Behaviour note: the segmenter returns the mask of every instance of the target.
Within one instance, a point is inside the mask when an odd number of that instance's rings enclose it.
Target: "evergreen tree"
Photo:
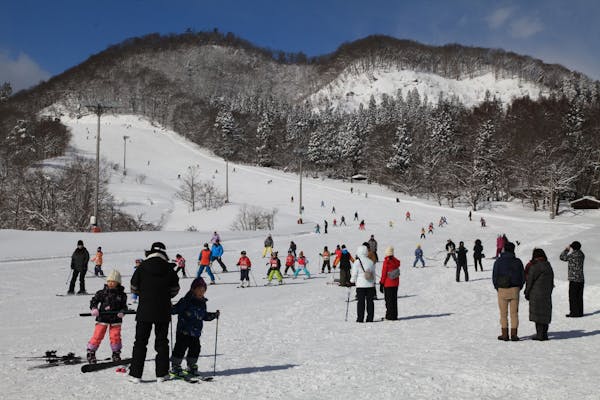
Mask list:
[[[393,151],[392,155],[386,164],[387,168],[391,169],[401,174],[404,174],[410,166],[412,159],[411,155],[412,141],[412,136],[408,130],[406,123],[402,122],[397,128],[395,133],[396,137],[396,141],[392,147]]]
[[[261,118],[258,124],[256,134],[259,145],[256,148],[259,166],[269,166],[273,165],[273,153],[274,149],[273,136],[273,119],[271,114],[267,111],[263,111]]]
[[[219,139],[220,144],[215,151],[218,154],[228,160],[232,158],[236,154],[239,149],[241,137],[239,128],[236,122],[230,107],[223,107],[217,115],[214,126],[218,133],[220,134]]]

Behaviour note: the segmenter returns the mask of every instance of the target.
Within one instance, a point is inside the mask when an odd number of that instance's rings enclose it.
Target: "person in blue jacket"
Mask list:
[[[171,378],[180,378],[186,375],[198,376],[198,370],[197,363],[201,349],[200,340],[203,327],[203,321],[210,321],[219,317],[221,311],[212,312],[208,312],[206,306],[207,300],[204,296],[207,290],[206,283],[202,277],[193,279],[190,289],[186,295],[182,298],[172,307],[171,314],[178,314],[178,319],[176,333],[176,339],[172,354],[171,361],[172,367],[170,373]],[[181,365],[187,349],[187,354],[186,358],[187,370],[183,371]]]
[[[226,265],[223,262],[221,258],[223,254],[224,250],[223,251],[223,246],[221,245],[219,240],[216,240],[213,244],[211,248],[211,267],[213,262],[213,261],[217,261],[221,267],[222,268],[222,272],[228,272]]]
[[[423,257],[423,251],[420,244],[418,244],[416,249],[415,250],[415,259],[413,265],[413,267],[416,267],[418,261],[420,261],[422,264],[423,269],[425,267],[425,263]]]

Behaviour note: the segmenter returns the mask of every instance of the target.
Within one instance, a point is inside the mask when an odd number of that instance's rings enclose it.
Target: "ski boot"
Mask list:
[[[195,364],[188,366],[188,367],[185,372],[185,373],[187,376],[196,377],[200,376],[200,374],[198,370],[198,366]]]
[[[88,349],[87,352],[87,360],[89,364],[95,364],[97,363],[96,354],[95,355],[96,351],[94,350]]]
[[[180,365],[173,365],[171,370],[169,373],[170,378],[173,379],[183,379],[185,376],[186,375]]]
[[[112,354],[112,360],[113,362],[117,362],[121,361],[121,352],[119,351],[113,351]]]

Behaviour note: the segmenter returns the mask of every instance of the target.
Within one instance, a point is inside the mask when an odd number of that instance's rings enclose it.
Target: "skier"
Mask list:
[[[388,223],[390,228],[393,228],[393,221],[391,220],[390,219],[389,223]]]
[[[295,258],[296,256],[296,252],[297,246],[294,241],[290,241],[289,249],[293,254]]]
[[[463,269],[465,277],[465,281],[468,282],[469,280],[467,265],[467,254],[468,250],[465,247],[463,241],[459,241],[459,248],[457,249],[456,274],[456,282],[460,282],[460,270]]]
[[[444,223],[443,220],[443,218],[440,218],[438,225],[438,227],[442,227]]]
[[[135,271],[141,264],[143,260],[140,258],[139,258],[135,260],[135,264],[133,268],[134,268],[134,274],[135,272]],[[137,304],[138,302],[138,294],[134,293],[133,292],[131,296],[132,300],[132,303]]]
[[[323,261],[321,273],[324,273],[326,266],[329,274],[331,272],[330,259],[330,253],[327,246],[325,246],[322,253],[319,253]]]
[[[215,231],[214,231],[213,235],[210,241],[212,245],[213,244],[221,241],[220,235]]]
[[[497,259],[501,253],[504,246],[504,241],[501,235],[499,234],[497,235],[496,246],[496,253],[495,258]]]
[[[92,316],[96,317],[96,323],[93,335],[89,341],[87,347],[87,361],[91,364],[97,364],[96,352],[104,337],[108,328],[112,353],[112,361],[121,361],[120,355],[122,346],[121,335],[121,327],[122,319],[127,308],[127,297],[121,284],[121,276],[120,272],[116,270],[112,270],[109,274],[103,289],[98,290],[90,302],[90,307]],[[102,313],[107,311],[111,311],[111,313]]]
[[[204,243],[203,249],[200,252],[198,259],[198,263],[199,267],[197,273],[198,279],[206,268],[207,273],[211,280],[211,284],[215,284],[215,277],[211,269],[211,251],[209,248],[208,243]]]
[[[341,252],[339,258],[336,258],[336,262],[334,262],[334,267],[339,264],[340,271],[340,275],[339,286],[350,286],[350,277],[351,265],[354,261],[354,259],[351,255],[346,248],[345,244],[342,244],[341,248]]]
[[[146,258],[136,270],[131,279],[131,292],[139,294],[139,304],[136,311],[136,332],[131,365],[129,374],[131,382],[136,383],[141,382],[147,351],[148,340],[154,324],[155,344],[154,348],[157,352],[155,359],[155,371],[158,382],[163,382],[168,379],[169,365],[169,349],[168,330],[171,317],[171,298],[175,297],[179,291],[179,278],[169,263],[165,245],[160,242],[154,242],[149,250],[145,252]]]
[[[361,323],[365,322],[365,307],[367,312],[366,322],[373,322],[374,314],[374,298],[376,293],[375,286],[375,266],[368,256],[368,250],[366,246],[362,245],[357,248],[356,255],[356,259],[352,265],[350,283],[356,284],[357,302],[357,322]]]
[[[85,285],[85,277],[87,270],[88,263],[90,259],[89,253],[85,247],[82,240],[78,240],[76,248],[72,255],[71,262],[71,267],[72,273],[71,280],[69,285],[68,294],[75,294],[74,289],[76,280],[79,274],[79,285],[80,291],[76,294],[86,294]]]
[[[276,277],[280,285],[283,284],[283,278],[280,271],[281,263],[278,257],[278,251],[273,251],[270,259],[268,264],[269,268],[268,281],[267,285],[270,285],[273,278]]]
[[[247,256],[245,250],[240,253],[240,257],[236,265],[239,267],[240,273],[240,279],[241,283],[239,287],[244,288],[244,281],[247,281],[247,286],[250,286],[250,282],[249,275],[251,267],[251,261]]]
[[[356,211],[354,214],[354,221],[358,221],[359,220],[358,216],[358,212]]]
[[[400,273],[400,261],[394,257],[394,248],[390,246],[385,250],[385,257],[383,263],[380,281],[380,292],[383,293],[386,305],[386,313],[385,320],[397,320],[398,315],[397,306],[397,297]]]
[[[324,220],[324,234],[327,234],[328,232],[328,224],[327,220]]]
[[[90,260],[95,263],[94,274],[97,278],[99,276],[104,277],[104,274],[102,270],[103,259],[103,255],[102,248],[98,246],[97,250],[96,255]]]
[[[451,239],[448,239],[445,248],[447,252],[447,255],[444,264],[445,268],[451,256],[455,262],[456,264],[457,262],[456,253],[455,255],[456,247],[454,243],[453,243]]]
[[[486,222],[484,218],[482,217],[481,216],[480,221],[481,227],[486,227]]]
[[[475,270],[477,273],[477,269],[478,263],[482,272],[483,272],[482,261],[481,261],[484,256],[483,253],[483,248],[482,243],[480,239],[477,239],[474,246],[473,251],[474,251],[473,256],[474,260]]]
[[[340,219],[340,226],[345,225],[346,225],[345,219],[346,218],[342,215]]]
[[[377,255],[378,244],[374,237],[374,235],[371,235],[369,240],[368,241],[368,249],[373,253],[374,257],[373,261],[376,263],[378,262],[378,253]]]
[[[468,216],[470,222],[471,220],[472,222],[472,213],[470,209]]]
[[[264,242],[264,247],[262,255],[262,256],[264,259],[267,253],[267,251],[270,255],[272,252],[273,244],[273,240],[271,234],[268,234],[268,235]]]
[[[422,239],[426,239],[426,235],[425,232],[426,232],[424,227],[422,227],[421,232],[420,238]]]
[[[405,215],[405,220],[408,221],[412,221],[411,218],[411,214],[408,210]]]
[[[336,210],[334,205],[332,208],[332,212],[331,210],[332,214],[336,214]]]
[[[309,262],[304,255],[303,251],[300,251],[298,259],[297,258],[298,263],[298,267],[294,273],[294,280],[298,275],[300,271],[303,271],[309,280],[311,278],[310,273],[307,268],[307,266]]]
[[[333,264],[333,266],[332,266],[334,270],[335,271],[337,264],[339,261],[342,254],[342,252],[341,248],[339,244],[337,244],[334,252],[335,256]]]
[[[172,352],[170,377],[174,379],[180,379],[189,376],[199,376],[197,363],[201,348],[200,339],[203,327],[203,321],[211,321],[219,317],[221,311],[211,312],[207,312],[206,305],[207,300],[204,296],[207,290],[207,285],[203,278],[195,278],[192,282],[190,289],[173,307],[170,313],[178,315],[175,344]],[[187,370],[183,371],[181,365],[187,350],[186,362],[187,366]]]
[[[430,222],[430,223],[428,227],[428,232],[429,234],[433,234],[434,228],[433,222]]]
[[[288,274],[287,270],[291,268],[292,272],[296,273],[295,272],[295,266],[296,258],[294,254],[293,255],[291,250],[288,250],[288,254],[286,258],[284,274],[286,275]]]
[[[316,234],[320,234],[320,225],[318,224],[316,224],[315,228],[315,232]]]
[[[321,203],[321,207],[325,207],[325,203],[322,199]]]
[[[337,225],[337,220],[335,217],[333,220],[333,226],[336,227]]]
[[[212,268],[212,264],[215,260],[218,262],[224,273],[228,272],[226,265],[224,264],[222,260],[222,256],[224,251],[222,245],[221,245],[219,240],[218,240],[212,245],[211,252],[211,258],[210,262]]]
[[[180,254],[177,254],[175,260],[175,262],[176,266],[175,271],[177,275],[181,270],[184,278],[187,278],[186,271],[185,272],[186,261],[184,257]]]
[[[359,230],[363,230],[364,232],[365,228],[365,224],[364,220],[361,220],[361,221],[359,225]]]
[[[418,261],[420,261],[422,263],[422,267],[423,269],[425,267],[425,263],[423,257],[423,251],[420,244],[418,244],[416,249],[415,250],[414,255],[415,253],[415,259],[413,264],[413,268],[416,267]]]
[[[578,241],[573,241],[559,256],[560,260],[568,262],[569,299],[570,312],[565,316],[576,318],[584,316],[583,315],[584,268],[585,255],[581,250],[581,243]]]

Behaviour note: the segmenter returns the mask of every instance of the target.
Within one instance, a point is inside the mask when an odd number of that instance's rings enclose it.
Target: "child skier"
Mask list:
[[[103,277],[105,276],[102,270],[103,258],[103,254],[102,249],[103,248],[99,247],[97,248],[97,252],[93,259],[92,260],[95,264],[94,272],[95,276],[99,276]]]
[[[423,269],[425,267],[425,263],[423,257],[423,251],[420,244],[418,244],[414,254],[415,254],[415,259],[413,264],[413,268],[416,267],[418,261],[420,261],[422,264]]]
[[[331,272],[330,257],[331,255],[329,251],[327,246],[325,246],[323,252],[318,254],[322,257],[323,263],[321,273],[324,273],[326,266],[329,274]]]
[[[284,274],[287,275],[287,271],[291,268],[294,273],[296,272],[295,265],[296,259],[294,255],[292,254],[292,250],[290,249],[286,258]]]
[[[140,266],[143,260],[139,258],[135,260],[134,271]],[[138,304],[138,297],[139,297],[137,293],[132,293],[132,303],[136,304],[137,302]]]
[[[424,227],[422,227],[421,232],[420,238],[422,239],[426,239],[426,237],[425,232],[426,232]]]
[[[197,272],[197,278],[201,277],[201,275],[206,268],[207,273],[211,280],[211,284],[215,284],[215,278],[212,272],[210,264],[211,264],[211,251],[208,246],[208,243],[204,243],[204,246],[199,255],[199,260],[198,262],[199,268]]]
[[[207,312],[206,307],[207,300],[204,296],[207,290],[206,283],[202,277],[194,279],[187,294],[176,303],[172,308],[171,314],[178,314],[178,319],[176,333],[176,341],[172,352],[171,363],[172,367],[170,373],[171,378],[176,379],[183,378],[186,376],[199,376],[197,363],[201,348],[200,339],[203,327],[203,321],[210,321],[219,317],[221,311],[211,312]],[[183,359],[186,354],[187,349],[187,354],[186,358],[187,370],[184,372],[181,366]]]
[[[294,276],[294,280],[298,275],[300,271],[303,271],[308,278],[309,280],[311,276],[307,268],[308,263],[309,263],[305,256],[304,255],[303,251],[300,251],[298,259],[297,258],[298,264],[298,269],[295,271]]]
[[[175,271],[178,275],[179,271],[182,271],[183,277],[187,279],[186,270],[185,272],[186,261],[184,257],[180,254],[177,254],[175,259],[176,265]]]
[[[281,263],[278,257],[278,251],[273,251],[270,259],[268,264],[269,268],[268,281],[267,285],[270,285],[273,278],[276,277],[279,283],[279,284],[283,284],[283,277],[280,271]]]
[[[240,279],[241,283],[239,287],[244,288],[244,281],[247,281],[247,286],[250,286],[250,281],[249,276],[251,265],[251,261],[246,255],[246,251],[241,251],[241,255],[236,265],[240,268]]]
[[[433,234],[434,228],[433,222],[430,222],[428,229],[428,233],[431,234]]]
[[[112,353],[112,361],[120,361],[120,354],[122,346],[121,335],[121,325],[125,310],[127,310],[127,297],[121,284],[121,274],[116,270],[112,270],[108,276],[104,288],[96,292],[90,302],[91,315],[96,317],[96,323],[93,335],[89,341],[87,347],[87,361],[91,364],[96,364],[96,352],[108,329]]]

